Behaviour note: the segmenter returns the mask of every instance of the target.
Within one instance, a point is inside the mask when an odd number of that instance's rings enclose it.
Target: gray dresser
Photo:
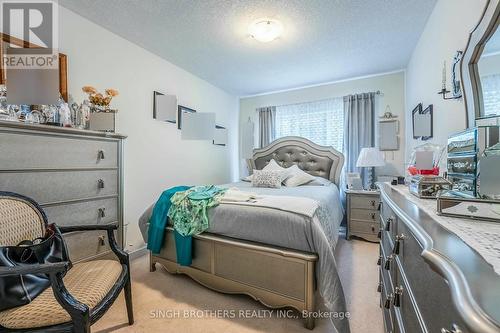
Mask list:
[[[123,135],[38,125],[31,125],[9,122],[0,122],[0,191],[16,192],[32,198],[42,206],[48,217],[50,223],[61,225],[84,225],[118,223],[119,227],[117,237],[119,243],[123,248],[123,230],[122,161]],[[76,262],[110,255],[106,231],[71,232],[65,236],[71,259]]]
[[[378,289],[381,294],[380,300],[386,332],[405,332],[409,333],[428,332],[456,333],[477,332],[491,333],[500,331],[500,277],[482,257],[457,236],[444,228],[429,215],[388,184],[378,184],[382,202],[380,216],[381,220],[379,270],[380,280]]]

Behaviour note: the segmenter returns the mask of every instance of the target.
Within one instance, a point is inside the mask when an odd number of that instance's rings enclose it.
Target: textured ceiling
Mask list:
[[[77,13],[227,91],[239,95],[247,95],[302,86],[389,71],[405,68],[436,0],[222,0],[58,0],[61,5]],[[247,27],[250,22],[261,17],[274,17],[283,23],[285,31],[281,38],[268,44],[258,42],[247,35]]]

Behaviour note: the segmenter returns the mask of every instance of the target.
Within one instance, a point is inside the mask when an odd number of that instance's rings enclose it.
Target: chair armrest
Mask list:
[[[119,226],[115,223],[116,224],[98,225],[92,225],[70,226],[62,226],[58,228],[63,234],[68,232],[81,231],[104,230],[108,231],[107,232],[110,247],[114,253],[118,258],[121,264],[125,264],[129,268],[129,258],[127,253],[118,247],[115,237],[114,232]]]
[[[53,274],[58,273],[65,272],[69,269],[70,263],[66,261],[64,262],[54,263],[40,264],[36,264],[23,266],[13,267],[0,267],[0,277],[11,276],[15,275],[36,274]]]
[[[103,230],[115,230],[119,227],[118,226],[115,222],[114,224],[98,225],[88,225],[68,226],[58,226],[59,229],[61,233],[65,233],[77,231],[82,231]]]

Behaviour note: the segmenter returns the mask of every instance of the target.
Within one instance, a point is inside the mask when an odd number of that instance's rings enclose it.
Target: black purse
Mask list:
[[[0,267],[18,267],[36,264],[53,263],[69,261],[68,252],[65,243],[59,230],[55,224],[49,224],[47,228],[44,236],[33,240],[25,240],[21,242],[16,246],[10,246],[0,247]],[[19,275],[0,277],[0,311],[27,304],[29,303],[47,288],[51,285],[47,274],[26,274],[24,275]]]

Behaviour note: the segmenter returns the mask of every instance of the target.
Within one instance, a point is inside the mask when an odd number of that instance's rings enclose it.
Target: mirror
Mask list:
[[[467,127],[472,127],[480,125],[500,125],[500,31],[497,29],[500,22],[500,0],[489,0],[480,21],[473,32],[470,34],[468,43],[461,64],[461,71],[464,89],[463,95],[466,106],[466,119]]]
[[[480,103],[480,117],[487,117],[496,115],[500,115],[500,31],[496,30],[485,45],[482,53],[477,64],[478,70],[480,91],[482,96]]]
[[[58,76],[59,84],[59,90],[61,95],[66,102],[68,101],[68,95],[67,72],[67,57],[65,54],[59,53],[59,72]],[[37,48],[37,46],[0,32],[0,59],[3,59],[4,53],[7,49],[9,43],[22,47],[29,48]],[[5,85],[7,78],[7,70],[3,66],[3,61],[0,61],[0,85]]]

